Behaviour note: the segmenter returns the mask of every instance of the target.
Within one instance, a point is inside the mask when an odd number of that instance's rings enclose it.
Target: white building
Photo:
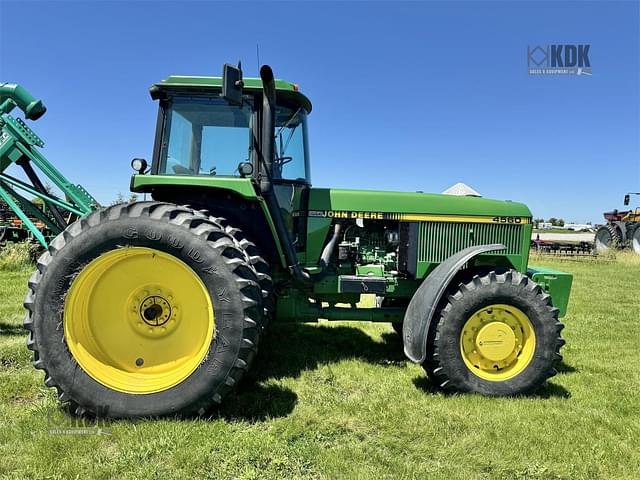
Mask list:
[[[578,231],[584,231],[582,230],[590,231],[594,231],[594,227],[593,226],[588,224],[584,224],[568,223],[569,224],[565,224],[563,228],[567,230]]]
[[[450,187],[441,193],[448,195],[465,196],[482,197],[482,195],[478,192],[469,186],[461,182],[459,182],[454,185]]]

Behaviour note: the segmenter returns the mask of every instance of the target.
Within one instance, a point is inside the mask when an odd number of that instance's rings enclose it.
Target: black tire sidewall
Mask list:
[[[165,221],[142,216],[133,218],[127,217],[109,220],[90,227],[68,241],[62,250],[55,254],[43,274],[38,287],[38,300],[34,314],[34,325],[39,354],[46,359],[47,371],[59,387],[76,402],[100,416],[121,417],[137,417],[153,415],[165,415],[188,412],[206,396],[212,397],[224,384],[236,360],[244,338],[244,296],[233,273],[218,250],[211,247],[207,241],[185,228]],[[85,373],[73,357],[66,344],[63,325],[64,302],[74,277],[90,262],[102,254],[116,249],[134,246],[152,248],[169,254],[181,260],[195,272],[205,285],[213,306],[215,322],[215,334],[205,358],[198,368],[183,382],[165,391],[148,394],[129,394],[116,391],[104,386]]]
[[[476,282],[475,289],[464,291],[463,297],[450,302],[450,308],[441,312],[440,323],[435,341],[438,353],[438,362],[444,369],[447,376],[456,390],[494,396],[512,395],[532,391],[543,383],[550,374],[549,370],[555,362],[557,337],[556,322],[549,307],[534,290],[508,282],[502,283],[492,282],[488,284]],[[479,310],[493,304],[504,304],[514,306],[523,312],[532,324],[536,342],[533,357],[525,369],[514,377],[503,381],[491,381],[483,379],[471,371],[464,362],[460,348],[460,337],[464,326],[470,317]]]

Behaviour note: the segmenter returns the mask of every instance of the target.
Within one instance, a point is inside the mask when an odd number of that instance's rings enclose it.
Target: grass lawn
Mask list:
[[[532,263],[569,271],[575,275],[570,311],[566,319],[564,359],[560,372],[538,395],[526,398],[494,399],[470,395],[446,396],[433,389],[421,368],[404,359],[400,340],[389,324],[345,323],[306,325],[272,325],[251,373],[219,412],[209,419],[193,421],[167,420],[108,423],[109,435],[51,435],[48,430],[75,425],[59,411],[54,392],[43,385],[43,373],[32,369],[21,325],[23,314],[21,304],[29,271],[0,272],[0,475],[9,478],[245,478],[444,478],[530,479],[545,478],[640,478],[640,299],[640,261],[619,258],[610,262],[585,258],[570,260],[536,258]]]

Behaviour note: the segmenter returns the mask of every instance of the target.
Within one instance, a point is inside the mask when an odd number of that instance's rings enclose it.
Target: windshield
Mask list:
[[[254,162],[255,172],[259,169],[251,149],[251,136],[257,113],[253,108],[251,97],[247,97],[241,106],[230,106],[223,98],[174,96],[167,108],[157,173],[161,175],[172,175],[239,176],[238,167],[241,162]],[[278,105],[276,112],[275,143],[273,169],[273,180],[309,182],[306,112],[303,108]]]
[[[228,105],[223,99],[175,97],[172,102],[167,114],[159,174],[178,175],[212,175],[237,176],[239,163],[249,161],[250,156],[249,145],[252,110],[250,104],[246,103],[241,107]]]
[[[275,145],[273,171],[273,176],[275,180],[279,179],[309,182],[309,175],[306,121],[306,111],[301,107],[293,109],[278,105],[276,114]]]

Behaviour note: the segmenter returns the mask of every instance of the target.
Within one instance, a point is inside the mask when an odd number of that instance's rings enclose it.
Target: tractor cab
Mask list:
[[[265,83],[262,78],[243,78],[240,68],[225,65],[223,77],[195,77],[171,76],[150,88],[151,97],[159,101],[159,109],[154,150],[150,175],[134,175],[131,189],[151,193],[153,198],[177,201],[207,209],[213,204],[218,207],[218,214],[234,219],[239,213],[251,226],[247,229],[254,235],[270,230],[290,245],[282,247],[277,241],[274,249],[282,260],[287,253],[291,258],[304,252],[306,241],[304,217],[297,214],[306,208],[304,202],[310,188],[307,118],[312,108],[311,102],[300,92],[296,84],[270,78],[273,99],[265,99]],[[264,214],[254,218],[238,209],[238,196],[234,202],[229,201],[229,190],[243,198],[255,199],[257,194],[266,201],[260,203]],[[185,185],[179,199],[175,197],[175,184]],[[138,173],[145,173],[147,163],[143,161],[139,167],[132,165]],[[267,225],[264,218],[278,217]],[[246,209],[253,212],[254,203]]]
[[[151,88],[152,97],[159,100],[159,115],[151,173],[156,175],[246,178],[251,177],[256,178],[262,167],[260,149],[262,106],[262,81],[253,77],[244,79],[242,93],[236,105],[223,96],[223,78],[211,77],[185,77],[171,76]],[[281,80],[275,81],[278,94],[275,112],[275,139],[273,163],[271,175],[274,183],[289,183],[310,184],[307,132],[307,116],[311,109],[311,104],[307,98],[297,91],[298,86]]]

